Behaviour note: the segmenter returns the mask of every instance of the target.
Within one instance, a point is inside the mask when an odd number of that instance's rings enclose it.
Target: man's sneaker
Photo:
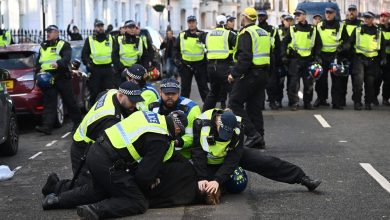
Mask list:
[[[56,194],[52,193],[50,194],[48,194],[42,201],[42,206],[43,210],[47,210],[58,209],[60,208],[59,203],[59,198]]]
[[[298,109],[298,105],[296,102],[294,105],[293,103],[290,107],[290,110],[293,111],[297,111]]]
[[[278,104],[277,106],[276,102],[271,102],[270,101],[269,106],[272,110],[277,110],[278,108]]]
[[[56,173],[51,173],[48,177],[46,183],[42,189],[42,194],[45,196],[51,193],[55,193],[55,189],[58,182],[59,182],[59,178]]]
[[[354,110],[360,111],[361,109],[362,111],[362,104],[360,103],[355,103],[354,106]]]
[[[304,105],[304,109],[309,110],[314,110],[313,105],[310,103],[305,103]]]

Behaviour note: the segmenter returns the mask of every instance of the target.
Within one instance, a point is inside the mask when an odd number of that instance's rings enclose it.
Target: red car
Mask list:
[[[43,98],[41,90],[36,86],[35,79],[35,74],[37,63],[37,58],[40,46],[39,44],[17,44],[15,45],[11,45],[5,48],[0,48],[0,68],[4,71],[8,71],[10,76],[10,80],[3,80],[10,94],[15,106],[15,110],[17,115],[26,114],[31,114],[39,117],[43,111]],[[86,88],[86,83],[87,79],[86,74],[74,74],[72,81],[73,90],[77,102],[80,107],[84,109],[88,100],[89,94]],[[61,126],[64,121],[64,116],[66,111],[63,104],[62,99],[59,94],[58,98],[57,111],[57,117],[56,122],[57,126]],[[79,59],[82,47],[82,42],[71,42],[73,58]]]

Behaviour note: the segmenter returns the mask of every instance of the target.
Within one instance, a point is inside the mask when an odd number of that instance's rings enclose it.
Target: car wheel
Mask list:
[[[9,128],[8,132],[7,139],[0,147],[0,151],[1,155],[7,156],[11,156],[16,154],[18,150],[19,136],[16,117],[14,113],[11,113],[10,120]]]
[[[62,126],[64,122],[64,107],[62,99],[60,95],[58,95],[57,100],[57,104],[56,113],[57,111],[55,125],[57,127],[62,127]]]

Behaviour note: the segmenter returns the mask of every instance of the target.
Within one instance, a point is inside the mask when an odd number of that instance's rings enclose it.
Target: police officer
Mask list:
[[[235,23],[236,17],[230,16],[232,15],[227,15],[226,17],[226,21],[227,21],[225,25],[224,24],[225,29],[229,30],[235,33],[237,33],[237,30],[234,29],[235,25]]]
[[[197,29],[197,20],[195,16],[188,16],[187,21],[188,29],[180,33],[176,40],[173,52],[174,60],[175,63],[178,67],[181,75],[182,91],[181,95],[189,99],[192,85],[192,79],[194,75],[197,83],[199,92],[202,100],[204,103],[209,90],[207,83],[207,66],[205,60],[205,56],[204,45],[206,33]]]
[[[312,23],[315,27],[316,26],[321,22],[322,22],[323,18],[322,20],[322,15],[318,14],[315,14],[313,17]]]
[[[11,35],[10,31],[4,30],[5,29],[0,29],[0,47],[4,47],[9,46],[9,45],[14,43]]]
[[[321,58],[323,65],[323,73],[316,83],[315,88],[317,95],[317,99],[314,103],[314,107],[325,106],[329,106],[329,103],[327,102],[328,94],[328,72],[330,68],[331,63],[333,63],[336,57],[340,60],[342,60],[341,54],[336,51],[342,52],[342,42],[346,42],[349,38],[347,32],[345,28],[344,23],[340,23],[336,18],[336,9],[332,7],[325,8],[325,20],[317,24],[317,29],[319,37],[322,43],[321,54]],[[347,79],[343,76],[337,76],[331,73],[332,85],[331,91],[332,101],[332,105],[333,109],[342,109],[342,98],[339,96],[342,92],[340,84]]]
[[[227,75],[228,71],[226,67],[233,65],[233,61],[232,57],[234,48],[236,43],[236,34],[228,30],[223,27],[226,23],[226,17],[223,15],[218,15],[216,19],[217,21],[217,25],[216,29],[208,33],[206,37],[207,61],[208,59],[207,70],[208,75],[209,73],[210,85],[210,90],[208,94],[204,103],[203,110],[204,111],[215,107],[217,102],[223,93],[224,95],[231,89],[227,80]]]
[[[69,44],[63,40],[59,39],[59,28],[55,25],[50,25],[46,28],[47,36],[47,40],[42,43],[39,51],[39,55],[37,59],[39,64],[37,72],[49,72],[54,77],[54,85],[50,88],[43,89],[43,99],[44,109],[42,117],[42,126],[36,126],[35,130],[50,136],[57,114],[57,108],[58,94],[60,94],[65,105],[73,122],[73,126],[72,131],[74,131],[82,120],[81,112],[76,103],[72,89],[70,72],[69,67],[71,58],[72,50]]]
[[[280,52],[280,39],[278,33],[278,29],[273,26],[268,24],[267,21],[268,17],[267,12],[262,10],[263,11],[259,11],[258,16],[258,23],[259,27],[265,30],[270,33],[271,39],[271,62],[269,79],[267,85],[266,89],[268,96],[269,105],[271,109],[278,109],[277,98],[275,92],[275,88],[278,82],[278,78],[276,70],[276,66],[280,66],[278,65],[282,63],[281,62],[280,56],[276,56],[281,53]]]
[[[160,99],[160,96],[158,92],[154,87],[152,84],[145,82],[145,78],[147,74],[146,70],[142,65],[138,64],[133,64],[130,68],[126,68],[122,73],[122,74],[126,79],[127,81],[131,81],[136,83],[141,87],[141,91],[142,91],[141,95],[144,100],[144,101],[137,103],[137,108],[140,110],[148,110],[150,104]]]
[[[381,76],[378,80],[376,87],[376,91],[375,96],[376,98],[379,94],[380,90],[380,86],[383,80],[382,91],[382,101],[383,105],[388,106],[390,106],[390,101],[389,103],[390,95],[390,63],[390,24],[389,26],[390,13],[386,11],[387,12],[382,12],[380,15],[380,26],[385,41],[386,49],[386,56],[387,64],[381,67],[382,71]],[[375,101],[378,99],[374,100]]]
[[[178,110],[183,111],[186,116],[188,121],[188,125],[185,130],[185,134],[181,137],[177,137],[175,141],[175,149],[179,151],[184,157],[188,159],[191,157],[189,149],[192,146],[193,140],[192,130],[193,122],[201,113],[200,107],[194,101],[179,95],[181,87],[178,81],[174,79],[165,79],[161,81],[160,88],[160,93],[161,99],[149,105],[149,110],[162,115],[168,115],[172,112]]]
[[[150,62],[148,50],[145,46],[147,46],[147,42],[143,42],[143,38],[137,35],[136,27],[136,23],[131,20],[127,20],[124,25],[125,34],[118,37],[114,43],[113,56],[113,61],[115,69],[118,74],[116,74],[116,78],[117,84],[125,80],[120,73],[122,73],[125,69],[130,67],[134,64],[140,64],[145,67],[149,67],[149,62]]]
[[[348,6],[348,12],[347,17],[344,21],[344,24],[347,31],[349,37],[351,37],[352,32],[356,29],[356,27],[360,26],[362,22],[358,17],[359,12],[358,14],[357,6],[353,4],[352,4]],[[342,80],[340,84],[341,88],[341,91],[340,95],[342,99],[342,107],[346,106],[347,84],[348,86],[348,77],[345,77],[343,82]],[[353,53],[353,48],[352,48],[345,54],[350,54],[350,55],[345,57],[348,59],[350,68],[349,69],[349,73],[351,76],[353,67],[352,65],[353,57],[352,55]]]
[[[310,110],[314,109],[311,103],[313,96],[313,79],[309,78],[308,69],[313,62],[321,63],[319,56],[321,46],[321,42],[317,36],[316,27],[309,24],[306,19],[306,11],[298,8],[294,13],[297,23],[290,27],[285,38],[283,39],[281,52],[282,56],[282,60],[285,65],[289,65],[288,73],[290,77],[288,88],[289,105],[292,111],[298,110],[298,105],[299,99],[298,94],[301,77],[303,79],[304,89],[303,98],[304,104],[304,108]]]
[[[240,118],[237,119],[235,115],[231,112],[217,109],[210,109],[199,116],[194,122],[194,144],[192,150],[192,159],[199,178],[198,186],[200,191],[217,192],[220,186],[226,183],[233,171],[239,166],[246,170],[256,173],[272,180],[293,184],[302,184],[312,191],[320,185],[321,181],[309,178],[300,167],[275,157],[265,155],[257,150],[249,148],[243,147],[244,134],[242,125],[239,122]]]
[[[55,193],[58,194],[71,188],[74,186],[81,186],[88,183],[91,177],[86,166],[84,166],[84,162],[89,149],[89,146],[95,142],[97,138],[103,134],[104,130],[119,122],[136,111],[136,104],[144,99],[140,96],[141,92],[141,88],[134,82],[125,82],[120,85],[119,90],[115,89],[108,90],[92,107],[86,115],[74,134],[71,149],[71,161],[74,178],[73,183],[69,180],[59,180],[59,177],[54,173],[50,174],[45,185],[42,189],[42,192],[45,196],[51,193]]]
[[[91,107],[95,102],[98,94],[105,90],[114,88],[114,71],[112,67],[113,38],[112,36],[104,32],[104,23],[100,20],[96,20],[94,24],[94,31],[93,35],[88,37],[85,41],[82,52],[82,60],[83,62],[91,73],[88,83],[88,87],[90,92],[90,101]]]
[[[148,207],[148,203],[142,191],[157,187],[160,182],[158,175],[160,169],[163,165],[163,163],[169,161],[174,153],[173,140],[183,134],[188,122],[184,114],[179,111],[173,112],[167,116],[162,116],[152,112],[144,111],[138,111],[115,125],[105,130],[104,134],[92,145],[87,157],[87,165],[92,175],[93,185],[86,185],[87,190],[78,195],[73,194],[72,191],[63,193],[59,196],[52,194],[48,195],[43,201],[43,209],[66,208],[70,208],[80,205],[77,209],[77,213],[81,218],[88,219],[99,219],[120,217],[144,213]]]
[[[237,50],[234,56],[237,61],[228,78],[229,83],[234,83],[230,95],[229,106],[235,114],[243,118],[243,122],[247,129],[245,130],[247,138],[244,146],[260,148],[265,148],[265,143],[263,138],[264,134],[264,125],[262,111],[265,95],[265,88],[268,78],[270,63],[271,41],[271,37],[269,33],[255,24],[257,17],[257,11],[253,8],[246,8],[242,14],[241,24],[243,27],[238,36]]]
[[[352,72],[353,93],[352,98],[354,102],[354,110],[362,110],[362,102],[361,102],[363,87],[364,83],[365,99],[365,110],[372,110],[372,105],[375,98],[375,82],[380,74],[380,65],[384,66],[387,64],[385,47],[385,40],[379,27],[374,24],[375,13],[370,12],[363,13],[364,20],[364,24],[358,27],[352,32],[350,40],[350,47],[354,47],[354,52]]]

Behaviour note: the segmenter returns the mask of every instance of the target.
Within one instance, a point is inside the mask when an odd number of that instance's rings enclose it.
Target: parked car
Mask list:
[[[4,82],[0,82],[0,113],[1,111],[0,118],[0,156],[11,156],[16,154],[18,150],[19,136],[16,117],[15,110],[12,99],[8,93],[6,87],[5,82],[7,82],[10,78],[9,72],[5,70],[0,70],[0,80]]]
[[[35,79],[35,75],[37,67],[37,58],[40,46],[39,44],[15,44],[5,48],[0,48],[0,68],[7,70],[10,75],[10,79],[5,81],[7,89],[14,102],[16,114],[27,114],[36,116],[40,116],[43,111],[43,98],[42,91],[36,86]],[[72,81],[72,87],[77,103],[80,108],[85,108],[85,101],[89,96],[86,90],[86,84],[87,78],[80,75],[74,74]],[[63,126],[65,111],[62,99],[60,95],[58,95],[56,126]],[[71,45],[75,55],[74,54],[75,59],[80,57],[82,45],[81,42],[72,42]]]

